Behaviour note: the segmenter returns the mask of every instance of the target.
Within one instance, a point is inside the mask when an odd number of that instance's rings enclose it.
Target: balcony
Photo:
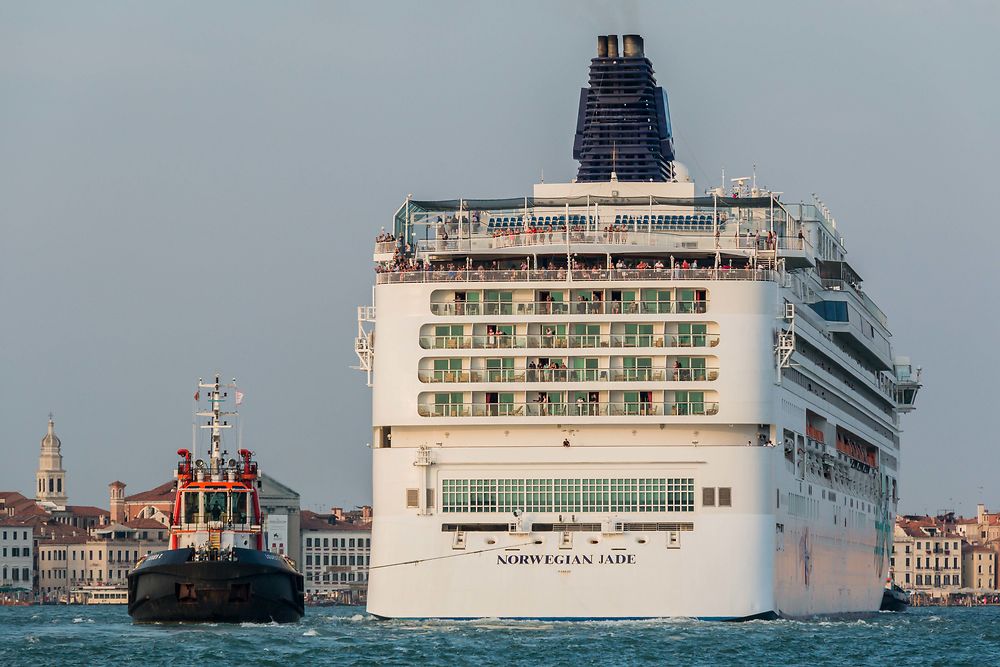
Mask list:
[[[613,250],[626,248],[630,251],[677,252],[690,251],[735,251],[742,255],[748,251],[766,251],[774,249],[767,246],[766,237],[750,237],[727,234],[716,237],[712,234],[673,233],[633,229],[611,232],[600,230],[575,230],[545,229],[530,233],[522,231],[494,235],[476,234],[455,238],[433,238],[416,240],[416,250],[422,254],[468,253],[498,251],[552,246],[565,250],[566,246],[608,246]],[[811,253],[811,246],[806,239],[795,237],[777,237],[776,242],[777,249],[799,254]],[[396,242],[376,243],[376,253],[393,253],[396,247]],[[579,252],[595,252],[596,248],[581,248]]]
[[[564,270],[466,270],[462,269],[430,271],[387,271],[376,273],[376,284],[458,283],[495,282],[500,283],[521,282],[624,282],[639,281],[704,280],[719,281],[762,281],[779,282],[780,274],[776,271],[765,269],[731,269],[719,268],[691,269],[577,269],[568,272]]]
[[[552,403],[529,402],[527,403],[499,403],[423,404],[418,405],[418,414],[422,417],[502,417],[507,418],[530,417],[587,417],[591,416],[622,417],[687,416],[710,416],[717,415],[719,410],[719,402],[608,402]]]
[[[619,302],[610,301],[540,302],[439,302],[430,304],[432,314],[444,316],[481,316],[578,315],[633,315],[656,314],[682,314],[705,313],[707,309],[707,300],[688,300],[686,301],[641,301]]]
[[[605,367],[581,369],[568,368],[550,369],[485,369],[463,370],[433,370],[427,369],[418,371],[419,380],[423,383],[518,383],[523,382],[538,383],[595,382],[696,382],[713,381],[718,378],[718,368],[611,368]]]
[[[438,336],[420,336],[420,347],[425,349],[584,349],[607,348],[611,349],[630,348],[700,348],[717,346],[721,340],[719,334],[599,334],[577,335],[510,335],[499,333],[484,335]]]

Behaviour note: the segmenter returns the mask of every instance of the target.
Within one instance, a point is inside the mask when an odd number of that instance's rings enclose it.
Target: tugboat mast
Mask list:
[[[222,411],[222,404],[228,397],[228,389],[236,390],[236,378],[228,385],[221,384],[220,375],[216,372],[214,383],[206,383],[199,377],[198,388],[208,390],[208,399],[211,406],[210,410],[196,412],[197,416],[211,418],[206,424],[200,425],[200,429],[211,429],[210,468],[211,481],[222,481],[224,464],[221,447],[222,430],[232,428],[229,417],[239,416],[237,411]]]

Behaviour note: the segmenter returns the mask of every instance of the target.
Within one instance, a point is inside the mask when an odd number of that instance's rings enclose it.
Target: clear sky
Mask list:
[[[217,369],[245,390],[243,437],[266,471],[301,491],[305,508],[370,502],[370,396],[353,358],[357,305],[370,302],[372,240],[409,192],[419,198],[524,196],[543,170],[547,181],[568,180],[576,173],[571,154],[577,100],[599,34],[638,32],[669,96],[678,155],[702,187],[757,168],[760,182],[797,201],[819,192],[846,236],[851,260],[893,325],[895,349],[925,368],[918,411],[904,418],[902,511],[973,510],[977,498],[1000,509],[996,447],[997,309],[996,212],[1000,93],[996,84],[1000,3],[990,2],[532,2],[146,2],[38,3],[5,1],[0,7],[0,488],[32,492],[39,445],[50,409],[62,438],[71,503],[107,505],[107,482],[121,478],[133,493],[168,479],[177,448],[189,445],[193,384]]]

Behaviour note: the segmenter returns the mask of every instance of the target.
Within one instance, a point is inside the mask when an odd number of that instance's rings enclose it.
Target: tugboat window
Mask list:
[[[185,523],[195,523],[197,519],[199,503],[199,493],[184,493],[184,519]]]
[[[205,508],[206,516],[209,521],[221,521],[225,518],[227,502],[227,494],[224,492],[208,492],[206,496]]]
[[[237,492],[232,495],[232,521],[236,524],[244,524],[247,520],[247,508],[248,494]]]

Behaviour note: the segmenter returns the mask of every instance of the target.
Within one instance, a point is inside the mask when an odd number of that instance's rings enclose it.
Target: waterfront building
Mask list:
[[[991,590],[997,590],[997,550],[992,546],[963,543],[962,554],[963,558],[962,577],[962,587],[978,591]]]
[[[80,586],[125,586],[127,574],[141,557],[167,548],[168,529],[156,520],[140,518],[127,523],[115,523],[94,529],[89,532],[58,524],[44,527],[38,541],[38,593],[54,600]]]
[[[963,586],[962,570],[963,566],[962,537],[942,518],[908,515],[897,518],[894,534],[892,566],[896,583],[908,590],[927,594],[932,597],[946,597],[949,593],[956,592]]]
[[[33,587],[34,527],[30,522],[9,517],[0,516],[0,588],[11,587],[30,591]]]
[[[301,570],[305,576],[305,592],[310,598],[331,599],[341,602],[355,604],[363,603],[366,597],[371,544],[371,508],[362,508],[362,513],[353,517],[345,514],[342,509],[334,507],[328,514],[320,514],[306,510],[301,511],[301,536],[302,552],[300,558]]]
[[[531,191],[500,199],[404,200],[390,230],[376,237],[374,303],[360,308],[355,351],[373,393],[373,547],[368,610],[385,617],[611,618],[681,616],[736,619],[876,610],[881,602],[898,497],[901,414],[912,409],[921,380],[908,359],[893,355],[889,325],[847,254],[842,231],[823,202],[793,203],[745,178],[700,191],[675,155],[669,110],[638,35],[627,35],[620,54],[618,36],[601,36],[580,105],[573,153],[581,163],[572,183],[537,183]]]

